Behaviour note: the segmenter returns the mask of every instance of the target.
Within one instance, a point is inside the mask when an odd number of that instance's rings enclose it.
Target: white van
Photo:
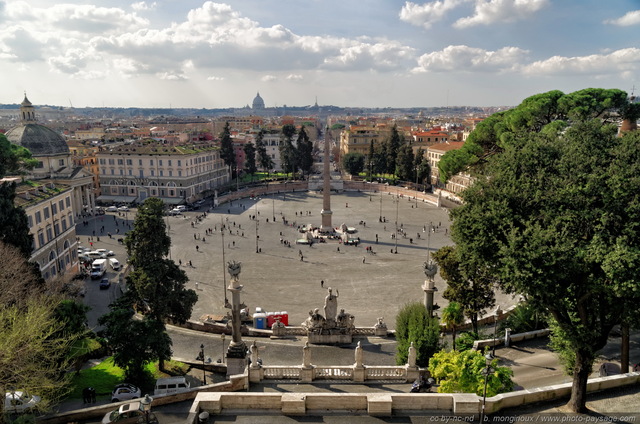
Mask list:
[[[120,269],[121,267],[121,265],[117,259],[113,258],[109,258],[109,263],[112,269],[116,271]]]
[[[161,378],[156,381],[154,393],[155,395],[168,394],[173,394],[183,392],[190,390],[190,383],[183,377],[178,376],[178,377]]]
[[[101,252],[95,251],[91,251],[84,253],[88,256],[93,259],[104,259],[108,256],[106,254]]]

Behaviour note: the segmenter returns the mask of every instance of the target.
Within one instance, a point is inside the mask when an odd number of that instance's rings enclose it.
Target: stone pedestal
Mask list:
[[[300,380],[303,382],[312,382],[313,380],[314,375],[314,370],[313,366],[308,368],[302,368],[300,371]]]
[[[365,374],[366,374],[364,365],[361,367],[354,367],[353,374],[353,381],[356,382],[364,382],[365,380]]]
[[[392,416],[392,398],[390,394],[373,394],[368,396],[368,404],[367,406],[369,416]]]
[[[314,344],[351,344],[353,340],[352,334],[308,334],[308,339],[309,343]]]
[[[227,373],[226,375],[228,379],[231,375],[243,374],[246,368],[248,363],[247,358],[236,358],[226,357],[227,367]]]
[[[305,396],[297,393],[283,393],[281,398],[282,410],[282,414],[287,415],[301,415],[305,414],[306,410],[306,406],[305,405],[306,401]]]

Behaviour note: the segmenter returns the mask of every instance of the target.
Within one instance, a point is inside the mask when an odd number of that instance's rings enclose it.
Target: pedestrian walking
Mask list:
[[[364,264],[366,261],[366,257],[363,256],[362,263]]]
[[[180,258],[179,260],[179,266],[183,265],[182,264],[182,262]]]
[[[321,288],[325,287],[324,286],[324,280],[321,280]]]
[[[199,253],[199,247],[200,246],[196,245],[196,249]]]
[[[189,260],[189,266],[192,267],[193,267],[192,262],[193,261]]]

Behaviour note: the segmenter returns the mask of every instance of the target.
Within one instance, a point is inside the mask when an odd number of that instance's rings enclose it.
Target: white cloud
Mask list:
[[[177,81],[187,80],[188,78],[186,75],[182,74],[163,72],[164,73],[159,73],[158,72],[157,77],[162,80]]]
[[[131,6],[133,10],[138,11],[142,11],[153,10],[157,7],[157,3],[156,2],[148,3],[144,1],[140,1],[142,2],[133,3]]]
[[[421,26],[427,29],[430,28],[433,23],[441,20],[448,12],[467,0],[438,0],[420,5],[409,1],[407,1],[401,10],[399,16],[401,20],[416,26]]]
[[[224,77],[214,76],[210,76],[206,78],[208,79],[206,80],[213,81],[222,81],[226,79]]]
[[[276,76],[272,75],[265,75],[259,79],[263,82],[272,82],[277,80],[278,79]]]
[[[540,10],[549,4],[549,0],[476,0],[475,11],[475,15],[459,19],[454,23],[454,27],[461,28],[469,27],[477,25],[489,25],[500,22],[513,22],[521,20],[530,19],[532,14]]]
[[[522,69],[525,74],[534,75],[565,75],[588,74],[594,75],[617,74],[627,73],[631,71],[636,71],[640,66],[640,48],[625,48],[606,54],[600,54],[577,57],[569,57],[555,56],[545,60],[533,62]]]
[[[86,66],[87,62],[87,52],[81,49],[69,49],[62,55],[49,58],[48,62],[52,69],[62,73],[73,74],[80,72],[80,70]]]
[[[432,72],[448,72],[452,71],[467,72],[496,72],[513,70],[521,59],[529,52],[516,47],[506,47],[493,51],[461,45],[449,46],[442,50],[422,55],[418,60],[418,66],[412,70],[413,73]]]
[[[356,43],[340,48],[339,54],[327,57],[324,61],[328,68],[370,70],[392,70],[402,68],[406,68],[408,61],[414,59],[414,49],[393,41],[385,41],[376,43],[362,42]]]
[[[286,80],[296,81],[300,81],[303,80],[303,76],[299,74],[291,74],[286,77]]]
[[[619,18],[615,19],[609,19],[604,21],[604,23],[609,24],[620,26],[629,26],[636,25],[640,24],[640,10],[633,11],[629,11],[623,16]]]

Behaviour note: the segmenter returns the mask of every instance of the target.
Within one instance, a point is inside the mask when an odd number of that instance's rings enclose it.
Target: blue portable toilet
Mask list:
[[[257,313],[253,315],[253,320],[254,328],[259,329],[266,329],[266,324],[267,318],[265,313]]]

